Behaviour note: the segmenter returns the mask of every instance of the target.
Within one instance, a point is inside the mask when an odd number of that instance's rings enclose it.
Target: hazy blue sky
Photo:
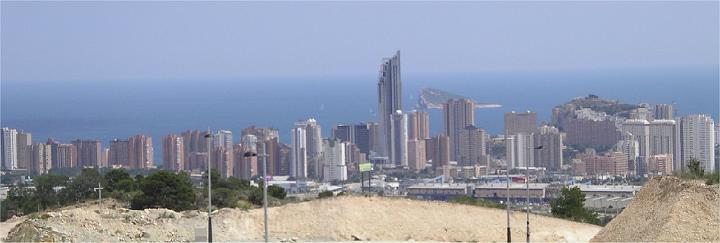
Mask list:
[[[381,58],[401,48],[403,55],[403,71],[413,73],[436,73],[523,70],[608,69],[623,68],[714,67],[718,65],[718,2],[590,2],[378,3],[358,2],[348,3],[172,2],[3,2],[1,6],[2,81],[64,81],[211,79],[255,77],[375,75]]]

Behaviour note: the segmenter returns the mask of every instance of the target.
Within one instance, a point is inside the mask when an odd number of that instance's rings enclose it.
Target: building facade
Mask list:
[[[534,166],[539,167],[543,167],[550,171],[556,171],[560,170],[563,164],[563,156],[562,152],[563,148],[563,137],[559,130],[556,127],[545,125],[539,127],[537,131],[533,135],[533,146],[538,147],[543,146],[539,149],[534,149]]]
[[[168,170],[175,171],[183,171],[189,169],[185,167],[186,163],[185,162],[184,142],[183,137],[172,134],[163,137],[163,167]]]
[[[390,144],[392,145],[389,156],[390,160],[389,163],[397,167],[408,167],[407,130],[407,116],[401,110],[397,110],[395,114],[392,115],[391,132],[392,136],[391,137]]]
[[[450,160],[457,161],[460,154],[460,133],[466,126],[474,125],[475,121],[474,109],[475,105],[473,101],[468,99],[450,99],[443,107],[444,134],[450,139]]]
[[[386,157],[391,157],[390,150],[395,147],[392,143],[392,135],[391,127],[393,114],[398,110],[402,110],[402,87],[401,74],[400,51],[398,50],[394,56],[384,59],[379,71],[378,86],[378,110],[377,114],[379,127],[378,136],[378,145],[376,149],[377,156]]]
[[[678,169],[685,170],[687,169],[688,162],[693,159],[698,160],[706,172],[713,172],[715,169],[715,152],[714,129],[715,127],[713,119],[707,115],[689,115],[681,119],[680,131],[681,145],[681,163]]]
[[[339,182],[346,181],[348,178],[347,166],[346,157],[346,144],[349,144],[349,142],[342,142],[341,140],[334,138],[329,139],[324,139],[323,142],[323,157],[322,155],[324,169],[323,170],[323,181],[328,182]]]

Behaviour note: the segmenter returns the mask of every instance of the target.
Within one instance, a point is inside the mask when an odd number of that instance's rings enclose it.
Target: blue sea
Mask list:
[[[282,141],[289,141],[289,131],[297,119],[315,117],[323,128],[323,136],[329,136],[331,127],[335,125],[375,120],[377,77],[373,73],[366,76],[337,77],[333,76],[291,78],[244,78],[220,80],[173,80],[81,81],[56,80],[27,82],[1,81],[0,86],[1,125],[32,132],[34,142],[41,142],[50,137],[66,142],[76,138],[101,140],[105,145],[113,138],[124,138],[141,133],[150,135],[154,138],[156,162],[161,162],[161,136],[190,129],[224,129],[234,131],[236,141],[241,129],[250,125],[278,128]],[[539,121],[549,121],[552,108],[573,98],[593,94],[608,99],[617,99],[626,103],[674,103],[677,115],[704,113],[718,119],[720,90],[718,68],[696,68],[692,69],[657,69],[515,72],[460,73],[446,74],[424,74],[408,73],[403,75],[404,107],[409,110],[414,108],[421,88],[436,88],[472,98],[477,102],[501,104],[502,108],[476,110],[476,125],[496,134],[502,130],[503,112],[529,110],[537,112]],[[441,110],[431,110],[431,133],[439,133],[442,127]]]

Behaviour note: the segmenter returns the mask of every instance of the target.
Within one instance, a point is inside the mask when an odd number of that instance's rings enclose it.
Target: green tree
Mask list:
[[[599,224],[600,222],[595,213],[591,212],[584,208],[585,194],[581,192],[578,187],[566,188],[568,187],[562,189],[560,197],[550,201],[551,211],[554,216],[571,219],[576,221],[595,224]]]
[[[97,170],[90,168],[84,168],[79,175],[71,179],[71,181],[65,189],[66,202],[70,202],[74,201],[77,202],[93,197],[97,197],[97,194],[94,189],[100,184],[104,184],[104,180]]]
[[[54,189],[57,187],[63,187],[67,186],[68,181],[68,177],[63,175],[53,174],[44,174],[46,175],[41,175],[34,178],[34,183],[36,190],[35,194],[40,204],[41,210],[53,206],[58,206],[66,204],[59,195],[59,193]]]
[[[104,186],[105,191],[110,193],[117,190],[124,191],[130,191],[135,190],[133,183],[134,181],[133,179],[127,171],[123,169],[113,169],[105,174],[104,177],[106,183]]]
[[[323,192],[322,192],[318,194],[318,198],[324,198],[333,197],[334,195],[335,194],[331,191],[325,191]]]
[[[272,186],[268,186],[268,194],[272,197],[279,199],[285,199],[285,198],[287,195],[286,191],[282,187],[274,185],[270,185]]]
[[[154,208],[161,207],[179,211],[184,210],[192,209],[195,201],[195,194],[193,190],[192,184],[187,174],[182,173],[178,174],[166,171],[160,171],[142,179],[139,183],[139,188],[141,193],[132,198],[131,204],[131,208],[136,209]]]
[[[688,166],[689,173],[693,176],[697,178],[702,178],[704,175],[704,170],[701,166],[700,161],[699,161],[696,159],[692,158],[688,163],[687,168]]]
[[[0,202],[0,220],[4,221],[16,215],[20,216],[28,214],[37,211],[38,206],[38,202],[34,195],[34,190],[26,185],[18,185],[10,188],[7,194],[7,198]]]

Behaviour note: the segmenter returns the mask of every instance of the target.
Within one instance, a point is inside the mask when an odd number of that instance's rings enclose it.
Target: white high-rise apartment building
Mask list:
[[[234,143],[233,138],[233,134],[231,131],[223,130],[219,130],[214,134],[213,135],[213,147],[216,148],[223,147],[228,151],[232,151]]]
[[[384,59],[379,71],[378,86],[378,109],[377,116],[379,121],[378,146],[375,147],[377,156],[384,157],[391,157],[390,151],[395,146],[391,143],[393,134],[391,130],[392,118],[393,114],[398,110],[402,110],[402,87],[401,76],[400,51],[398,50],[394,56]],[[392,161],[393,158],[388,159]]]
[[[676,122],[673,120],[657,119],[650,122],[649,125],[649,156],[656,155],[672,155],[671,163],[679,156],[679,152],[677,148],[678,143]]]
[[[681,118],[680,130],[681,144],[681,170],[687,170],[687,163],[692,159],[698,160],[706,172],[713,172],[715,169],[715,155],[714,151],[715,147],[714,122],[710,116],[706,115],[691,115]]]
[[[10,170],[14,170],[18,168],[17,143],[17,130],[9,128],[2,128],[2,138],[1,142],[2,150],[2,165],[4,169]]]
[[[348,142],[341,142],[339,139],[333,138],[329,139],[323,139],[323,155],[322,157],[324,169],[323,170],[323,181],[327,182],[340,181],[344,181],[348,179],[347,170],[347,165],[345,149]]]
[[[322,141],[321,128],[315,119],[309,118],[306,122],[307,125],[306,130],[306,147],[307,165],[308,171],[307,177],[318,179],[323,175],[322,171],[323,167],[322,162]]]
[[[291,131],[291,155],[289,172],[290,176],[297,178],[307,178],[307,138],[306,140],[307,132],[307,121],[300,121],[295,123],[295,127]]]
[[[628,164],[627,165],[628,169],[634,169],[628,172],[635,174],[634,168],[636,168],[639,157],[639,143],[636,139],[632,134],[628,132],[623,132],[621,139],[618,143],[616,147],[618,151],[623,153],[628,160]]]
[[[646,173],[648,156],[650,156],[650,124],[647,120],[639,119],[629,119],[622,122],[620,128],[621,134],[625,134],[630,136],[629,140],[634,140],[638,142],[638,159],[636,165],[634,169],[637,175],[642,175]]]
[[[390,163],[400,167],[408,167],[407,130],[407,116],[401,110],[397,110],[395,114],[394,113],[392,117],[391,130],[391,140],[392,147],[390,151]]]
[[[522,167],[530,167],[534,166],[533,164],[534,156],[533,152],[534,148],[533,142],[533,138],[532,134],[522,133],[518,133],[515,135],[509,135],[506,141],[506,158],[511,167],[511,168]]]

